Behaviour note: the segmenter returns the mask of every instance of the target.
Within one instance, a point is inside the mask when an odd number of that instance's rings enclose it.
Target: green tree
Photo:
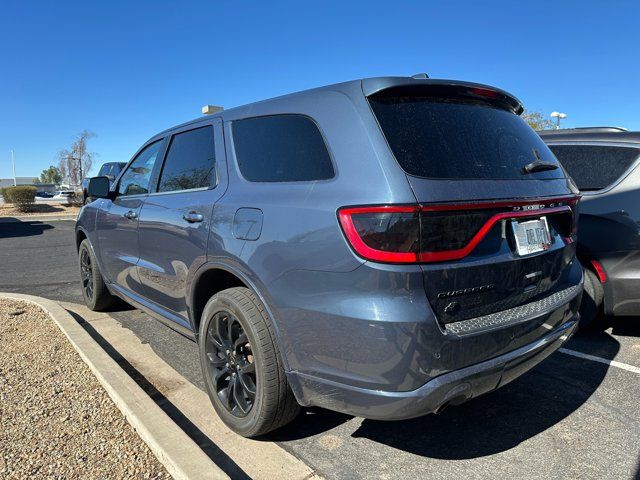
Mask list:
[[[60,184],[62,181],[62,174],[58,168],[53,165],[42,171],[40,176],[40,180],[44,183]]]
[[[536,111],[530,111],[526,110],[520,115],[531,127],[533,129],[537,131],[544,130],[554,129],[555,125],[553,121],[540,112]]]

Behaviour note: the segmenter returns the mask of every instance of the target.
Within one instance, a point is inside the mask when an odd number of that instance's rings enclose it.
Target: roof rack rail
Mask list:
[[[545,134],[556,133],[560,134],[563,133],[579,132],[582,133],[592,133],[615,132],[626,132],[629,130],[623,127],[605,126],[597,126],[593,127],[579,127],[556,129],[542,130]]]
[[[584,130],[597,131],[628,131],[626,128],[613,126],[601,126],[599,127],[576,127],[573,129],[584,131]]]

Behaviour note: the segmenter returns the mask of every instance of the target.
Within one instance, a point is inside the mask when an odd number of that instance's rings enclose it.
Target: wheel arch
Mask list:
[[[83,240],[88,239],[88,235],[86,231],[81,227],[77,227],[75,233],[75,239],[76,251],[78,251],[81,243]]]
[[[237,287],[245,287],[252,291],[260,300],[263,304],[275,333],[278,347],[285,370],[289,370],[284,341],[269,302],[265,297],[265,287],[247,269],[221,262],[208,262],[200,267],[194,275],[188,294],[189,304],[189,314],[191,325],[198,342],[200,318],[206,304],[213,295],[228,288]]]

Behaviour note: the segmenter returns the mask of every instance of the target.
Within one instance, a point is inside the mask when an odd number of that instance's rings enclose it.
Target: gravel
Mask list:
[[[0,299],[0,478],[22,479],[35,478],[126,478],[165,479],[172,478],[132,428],[49,316],[38,306],[22,301]]]

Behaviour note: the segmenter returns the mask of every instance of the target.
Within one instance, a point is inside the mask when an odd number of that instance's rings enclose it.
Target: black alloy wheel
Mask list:
[[[80,261],[81,275],[82,287],[85,294],[88,299],[93,299],[94,291],[93,269],[91,257],[87,249],[82,249]]]
[[[250,412],[255,402],[257,381],[255,360],[250,342],[242,326],[236,317],[229,312],[219,311],[214,316],[209,324],[206,334],[205,350],[208,373],[216,393],[222,404],[234,417],[243,418]]]

